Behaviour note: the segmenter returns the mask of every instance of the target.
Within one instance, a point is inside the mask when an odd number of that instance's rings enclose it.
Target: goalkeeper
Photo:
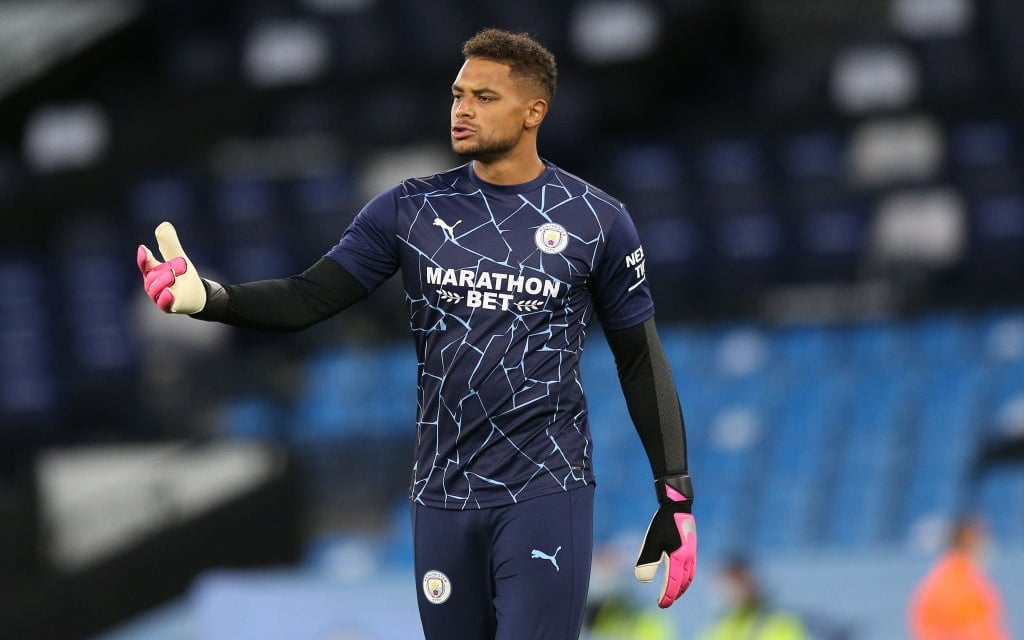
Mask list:
[[[200,277],[168,222],[155,230],[163,262],[141,245],[137,258],[148,294],[162,310],[253,329],[295,331],[336,315],[400,272],[418,359],[417,440],[410,490],[419,612],[427,640],[458,637],[474,640],[561,639],[579,637],[589,581],[593,541],[594,478],[591,436],[579,368],[587,328],[595,312],[599,316],[612,351],[630,415],[649,459],[658,507],[648,527],[635,568],[636,578],[647,583],[664,566],[658,604],[668,608],[692,583],[696,561],[696,537],[682,413],[667,360],[657,335],[643,251],[632,221],[622,203],[538,156],[537,133],[554,96],[557,72],[553,54],[528,36],[487,28],[463,44],[464,62],[452,86],[450,137],[453,150],[468,163],[430,177],[407,180],[370,200],[328,254],[298,276],[226,286]]]

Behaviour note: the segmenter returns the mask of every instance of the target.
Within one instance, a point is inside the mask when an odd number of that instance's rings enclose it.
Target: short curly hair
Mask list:
[[[540,88],[548,101],[552,100],[555,94],[557,82],[557,65],[554,55],[545,47],[526,33],[513,33],[502,29],[488,28],[480,31],[463,44],[462,52],[465,59],[478,57],[509,65],[511,76],[524,79]]]

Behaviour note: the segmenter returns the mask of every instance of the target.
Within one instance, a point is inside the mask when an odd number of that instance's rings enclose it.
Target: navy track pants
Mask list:
[[[580,635],[589,584],[593,545],[593,485],[565,492],[538,497],[507,506],[480,509],[448,510],[413,504],[412,513],[419,609],[426,640],[576,640]]]

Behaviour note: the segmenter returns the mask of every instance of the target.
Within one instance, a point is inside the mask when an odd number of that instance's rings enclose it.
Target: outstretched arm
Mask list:
[[[668,362],[652,318],[639,325],[622,330],[605,332],[616,362],[619,378],[630,414],[647,454],[654,478],[659,507],[648,528],[635,567],[635,576],[644,583],[653,580],[660,565],[665,564],[664,579],[658,601],[662,608],[670,606],[692,583],[696,566],[696,526],[692,514],[693,488],[688,474],[685,429],[680,405]]]
[[[367,290],[346,270],[332,259],[322,258],[300,275],[241,284],[223,285],[200,277],[182,249],[173,226],[165,222],[157,228],[157,238],[164,262],[158,262],[146,246],[139,246],[137,259],[147,293],[162,310],[172,313],[186,313],[203,320],[217,321],[245,328],[272,331],[296,331],[334,315],[367,295]]]
[[[332,259],[322,258],[302,273],[285,278],[258,281],[241,284],[224,285],[204,279],[203,283],[207,293],[207,302],[202,310],[192,315],[197,319],[217,321],[244,328],[271,331],[297,331],[334,315],[366,296],[367,292],[345,269]]]

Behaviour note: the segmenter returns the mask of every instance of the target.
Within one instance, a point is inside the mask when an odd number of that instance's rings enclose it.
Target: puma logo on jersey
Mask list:
[[[557,571],[560,571],[556,558],[562,547],[560,545],[553,554],[549,555],[537,549],[533,549],[531,553],[531,559],[541,559],[550,561]]]
[[[457,225],[461,223],[461,220],[456,221],[454,224],[450,225],[437,216],[433,221],[433,226],[439,226],[448,238],[453,241],[455,241],[454,230]]]

